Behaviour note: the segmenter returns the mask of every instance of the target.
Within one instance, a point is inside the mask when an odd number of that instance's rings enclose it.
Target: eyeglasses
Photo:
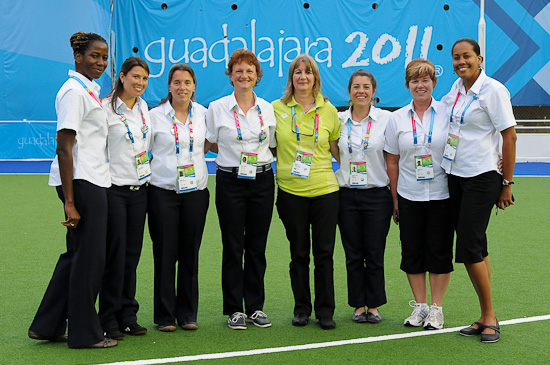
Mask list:
[[[311,127],[312,127],[311,131],[307,130],[308,127],[310,127],[309,123],[301,123],[303,124],[297,128],[299,128],[299,132],[301,136],[307,136],[312,137],[314,136],[315,120],[315,115],[311,118],[313,119]],[[295,122],[296,121],[292,120],[291,127],[291,131],[296,134]]]

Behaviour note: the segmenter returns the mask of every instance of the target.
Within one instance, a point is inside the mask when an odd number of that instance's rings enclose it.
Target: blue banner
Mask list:
[[[56,122],[2,122],[0,125],[0,133],[3,137],[0,141],[0,159],[53,159],[56,154]]]
[[[437,65],[439,81],[433,93],[438,98],[445,94],[456,77],[452,72],[451,47],[456,39],[467,36],[477,39],[480,0],[449,1],[445,0],[383,0],[368,2],[360,0],[245,0],[239,1],[213,0],[176,1],[154,0],[118,0],[113,2],[109,0],[1,1],[0,58],[3,66],[0,70],[0,120],[55,120],[54,100],[56,92],[67,77],[67,70],[75,66],[68,38],[77,31],[97,32],[109,42],[111,53],[116,58],[99,81],[103,98],[110,90],[112,78],[127,57],[134,55],[144,58],[151,66],[151,80],[144,97],[153,107],[166,95],[168,70],[173,64],[183,62],[192,65],[198,76],[197,99],[203,105],[230,92],[229,79],[224,73],[231,51],[244,46],[257,54],[265,74],[256,92],[265,99],[272,100],[280,97],[286,83],[289,62],[299,53],[310,53],[320,65],[324,92],[336,106],[346,106],[348,101],[346,86],[350,74],[360,66],[370,71],[377,77],[379,105],[399,107],[407,103],[410,97],[404,85],[404,69],[407,62],[416,57],[426,57]],[[504,83],[511,92],[513,106],[528,106],[550,105],[550,3],[546,0],[485,0],[485,17],[487,32],[486,72]]]

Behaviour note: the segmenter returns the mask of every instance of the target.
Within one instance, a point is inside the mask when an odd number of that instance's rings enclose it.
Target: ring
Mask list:
[[[75,226],[74,223],[70,223],[70,224],[73,228]]]

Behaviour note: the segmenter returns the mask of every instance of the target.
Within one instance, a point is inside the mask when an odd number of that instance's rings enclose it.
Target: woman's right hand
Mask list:
[[[396,225],[400,224],[399,223],[399,211],[398,204],[397,200],[394,200],[393,209],[393,220]]]
[[[62,225],[69,228],[76,228],[81,218],[74,204],[68,203],[66,203],[64,207],[67,218],[67,220],[61,222]]]

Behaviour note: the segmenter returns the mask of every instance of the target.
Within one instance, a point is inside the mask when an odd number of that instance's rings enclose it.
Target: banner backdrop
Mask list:
[[[52,159],[55,157],[56,141],[56,122],[4,122],[0,124],[0,134],[3,138],[0,141],[1,158],[6,159]]]
[[[348,106],[347,82],[353,70],[363,68],[373,73],[378,81],[376,96],[379,106],[399,107],[409,102],[411,96],[403,83],[406,63],[417,57],[429,58],[436,65],[438,82],[433,94],[438,99],[446,93],[456,78],[452,70],[451,46],[457,38],[467,36],[476,39],[479,16],[479,0],[450,1],[446,0],[310,0],[189,0],[185,1],[151,0],[66,0],[46,1],[34,0],[16,1],[0,0],[0,63],[0,121],[55,120],[54,102],[56,93],[67,77],[67,71],[75,65],[68,38],[77,31],[100,33],[109,43],[111,55],[108,68],[98,81],[102,88],[101,98],[110,92],[111,79],[127,57],[140,56],[150,64],[151,76],[144,97],[151,107],[167,94],[167,78],[170,67],[177,63],[189,63],[194,69],[198,78],[197,101],[206,106],[212,101],[232,92],[228,77],[224,74],[229,57],[235,49],[244,47],[253,51],[260,60],[264,75],[255,92],[266,100],[280,98],[286,84],[289,62],[300,53],[310,53],[320,65],[323,92],[335,106]],[[487,31],[486,72],[505,84],[510,91],[513,106],[550,105],[550,3],[546,0],[485,0]],[[50,142],[52,133],[42,129],[56,127],[9,123],[1,126],[4,138],[0,146],[0,158],[53,158],[55,147]]]
[[[430,59],[436,65],[439,81],[433,95],[438,99],[447,92],[456,78],[452,71],[451,47],[456,39],[466,36],[476,39],[479,16],[479,1],[410,0],[406,1],[386,0],[367,2],[360,0],[271,1],[267,0],[229,1],[222,0],[173,2],[142,0],[117,0],[114,7],[113,26],[116,42],[116,65],[120,66],[126,58],[135,55],[145,58],[151,68],[151,79],[144,98],[154,105],[167,94],[167,73],[174,63],[189,63],[194,69],[198,77],[197,100],[204,105],[232,91],[228,78],[224,73],[229,56],[237,48],[246,47],[256,53],[265,75],[256,90],[264,99],[273,100],[280,97],[286,84],[289,62],[300,53],[308,53],[316,59],[320,67],[324,93],[337,106],[348,105],[347,82],[350,74],[360,67],[373,73],[378,81],[377,95],[380,106],[401,106],[410,101],[410,95],[404,85],[404,70],[407,63],[417,57]],[[487,38],[487,73],[502,81],[511,91],[514,105],[550,105],[550,6],[545,0],[487,0],[486,4]]]

